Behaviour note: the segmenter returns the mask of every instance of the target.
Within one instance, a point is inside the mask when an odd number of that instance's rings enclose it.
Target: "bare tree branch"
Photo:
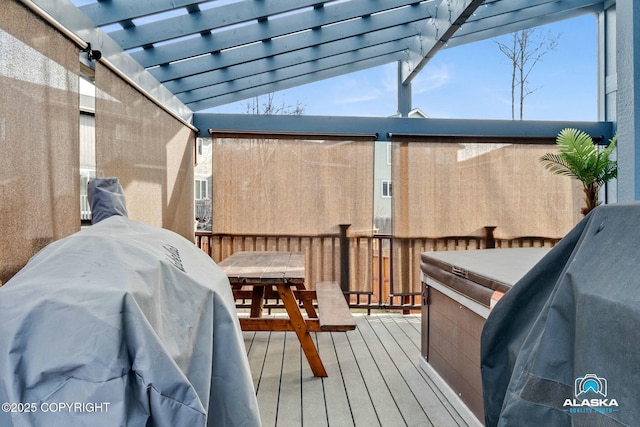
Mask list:
[[[510,62],[511,68],[511,84],[512,120],[515,120],[515,109],[516,89],[518,90],[519,112],[519,119],[522,120],[524,112],[524,102],[528,95],[537,91],[540,87],[533,89],[529,88],[530,77],[534,68],[548,52],[556,49],[560,34],[554,35],[550,33],[543,34],[539,28],[533,28],[510,34],[507,42],[495,41],[499,49],[507,58]]]
[[[267,98],[264,103],[260,104],[260,96],[255,97],[243,104],[246,114],[277,115],[303,115],[304,113],[305,105],[301,104],[298,100],[295,106],[285,104],[284,99],[281,105],[276,105],[275,100],[275,93],[266,94]]]

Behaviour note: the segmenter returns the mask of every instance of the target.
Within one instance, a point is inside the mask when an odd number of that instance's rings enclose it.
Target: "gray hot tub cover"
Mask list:
[[[227,277],[215,263],[191,242],[170,231],[139,223],[120,215],[112,215],[89,228],[51,244],[35,255],[21,271],[0,289],[0,403],[5,403],[0,414],[0,426],[232,426],[255,426],[260,424],[257,403],[231,289]]]
[[[603,426],[640,426],[640,370],[638,366],[640,321],[640,203],[601,205],[585,218],[499,301],[489,316],[483,330],[481,344],[481,363],[486,426]]]

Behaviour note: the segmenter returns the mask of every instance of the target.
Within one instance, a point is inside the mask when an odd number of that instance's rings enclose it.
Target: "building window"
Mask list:
[[[95,121],[95,86],[93,82],[93,76],[87,68],[80,67],[83,71],[79,80],[79,84],[80,100],[79,105],[80,109],[79,120],[79,150],[80,194],[80,216],[82,225],[89,225],[92,217],[88,197],[88,182],[96,177],[96,152]]]
[[[208,189],[208,184],[207,180],[202,180],[196,179],[195,182],[195,199],[198,200],[207,199],[209,198]]]
[[[382,180],[382,187],[381,197],[384,198],[391,198],[392,196],[392,182],[389,180]]]
[[[204,142],[202,138],[198,138],[197,141],[197,152],[198,156],[202,156],[203,154],[204,148],[203,150]]]
[[[387,165],[391,165],[392,163],[392,145],[391,143],[387,143],[387,152],[386,150],[387,156]]]

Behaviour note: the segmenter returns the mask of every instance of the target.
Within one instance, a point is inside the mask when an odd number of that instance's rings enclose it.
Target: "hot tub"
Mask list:
[[[422,364],[425,370],[443,384],[453,399],[461,401],[478,420],[484,420],[480,363],[480,340],[483,327],[493,305],[551,249],[545,248],[509,248],[460,251],[426,252],[421,255],[421,278],[423,285],[422,331]]]

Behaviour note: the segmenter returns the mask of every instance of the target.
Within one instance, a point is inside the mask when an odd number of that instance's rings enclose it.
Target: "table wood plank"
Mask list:
[[[305,271],[305,254],[302,252],[290,252],[290,257],[285,274],[285,279],[291,282],[304,285]]]
[[[296,328],[288,318],[275,318],[271,317],[261,318],[248,318],[242,317],[239,319],[242,331],[276,331],[287,332],[285,331],[295,332]],[[318,319],[305,319],[305,321],[307,328],[310,332],[319,332],[321,329]]]
[[[285,278],[289,264],[291,260],[289,253],[282,252],[262,252],[260,256],[265,260],[255,261],[256,267],[265,267],[261,273],[260,280],[264,282],[285,280]],[[302,264],[302,268],[304,269],[304,264]]]
[[[356,324],[343,294],[336,282],[316,282],[316,291],[318,302],[320,324],[322,330],[331,331],[339,331],[344,332],[355,329]]]
[[[234,254],[218,263],[228,277],[231,283],[244,283],[261,284],[265,285],[274,284],[283,280],[302,285],[305,277],[305,262],[304,253],[298,252],[256,251],[243,251],[234,253]]]

